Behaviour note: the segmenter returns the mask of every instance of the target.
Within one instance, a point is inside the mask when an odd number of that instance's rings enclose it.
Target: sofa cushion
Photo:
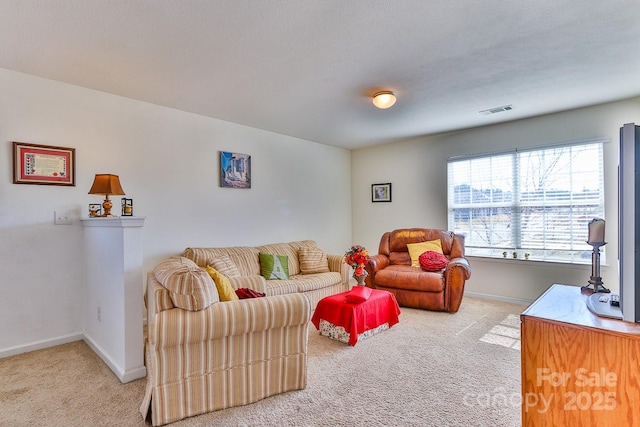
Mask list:
[[[428,271],[439,271],[446,267],[449,261],[449,259],[443,254],[436,251],[427,251],[419,256],[419,263],[423,270]]]
[[[428,272],[418,268],[417,269],[408,265],[391,265],[375,273],[375,282],[376,288],[389,289],[401,289],[426,292],[444,292],[444,275],[440,272]]]
[[[301,247],[298,251],[298,255],[300,266],[300,270],[301,274],[308,274],[325,273],[330,272],[326,253],[322,249],[315,247]]]
[[[438,238],[437,240],[435,240],[417,243],[411,243],[407,244],[408,251],[411,259],[411,267],[420,267],[419,256],[423,253],[429,251],[435,251],[443,254],[441,242]]]
[[[171,299],[175,306],[186,310],[195,311],[201,310],[219,301],[219,296],[214,281],[205,270],[196,265],[194,262],[187,258],[179,256],[174,256],[158,264],[154,269],[154,276],[163,286],[169,290]]]
[[[228,278],[233,277],[237,277],[241,276],[241,275],[236,265],[230,257],[226,255],[224,255],[217,258],[210,260],[209,264],[215,269],[219,272],[224,275]]]
[[[220,301],[231,301],[239,299],[230,283],[228,278],[224,275],[211,266],[207,266],[206,269],[207,273],[209,274],[214,281],[219,295]]]
[[[285,255],[279,255],[263,253],[259,253],[261,275],[268,280],[289,280],[288,257]]]

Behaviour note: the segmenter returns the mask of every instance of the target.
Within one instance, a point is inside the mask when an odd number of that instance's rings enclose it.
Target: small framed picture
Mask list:
[[[220,187],[250,189],[251,187],[251,157],[250,155],[238,153],[220,151]]]
[[[392,202],[392,183],[382,183],[380,184],[372,184],[372,202]]]
[[[129,198],[123,198],[121,199],[122,211],[122,216],[133,216],[133,200]]]
[[[89,217],[101,217],[102,215],[102,205],[100,204],[89,204]]]

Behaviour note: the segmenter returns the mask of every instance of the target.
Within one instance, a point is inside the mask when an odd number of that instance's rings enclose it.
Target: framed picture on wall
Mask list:
[[[246,189],[251,188],[251,156],[245,154],[221,151],[220,154],[220,187],[235,188],[239,188]]]
[[[383,183],[381,184],[372,184],[372,202],[392,202],[392,183]]]
[[[89,217],[101,217],[102,215],[102,205],[100,204],[89,204]]]
[[[13,142],[14,171],[13,184],[36,184],[70,186],[75,186],[75,148],[59,147],[18,142]]]

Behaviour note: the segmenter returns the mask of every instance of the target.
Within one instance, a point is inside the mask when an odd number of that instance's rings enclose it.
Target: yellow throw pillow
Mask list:
[[[228,301],[239,300],[239,298],[232,287],[228,278],[224,275],[219,272],[211,266],[207,266],[206,269],[207,273],[209,274],[215,283],[221,301]]]
[[[443,253],[440,239],[424,242],[409,244],[407,246],[411,260],[411,267],[420,267],[419,260],[419,256],[423,253],[429,251],[433,251],[437,252],[441,254]]]

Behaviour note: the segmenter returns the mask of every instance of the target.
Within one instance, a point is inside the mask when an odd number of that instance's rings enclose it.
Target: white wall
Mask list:
[[[95,173],[118,173],[128,197],[134,198],[134,214],[147,217],[142,234],[144,269],[149,270],[163,258],[180,252],[187,246],[251,245],[311,238],[330,253],[342,253],[352,243],[364,244],[375,254],[382,232],[403,227],[447,228],[446,195],[446,159],[451,156],[599,137],[611,139],[605,148],[607,255],[612,267],[603,266],[604,285],[617,290],[616,165],[619,126],[628,122],[640,123],[640,98],[536,118],[390,144],[352,152],[14,72],[0,69],[0,138],[2,149],[0,196],[0,356],[43,347],[80,338],[83,330],[83,231],[78,218],[86,216],[88,203],[100,203],[102,197],[87,195]],[[504,260],[471,258],[472,275],[467,292],[527,300],[533,300],[553,282],[585,284],[591,267]],[[76,187],[65,187],[12,184],[11,141],[77,148]],[[218,152],[222,150],[252,154],[252,187],[249,191],[218,188]],[[392,203],[371,203],[371,183],[393,183]],[[53,210],[70,210],[75,217],[72,226],[53,226]]]
[[[617,291],[617,172],[619,129],[623,124],[631,122],[640,123],[640,97],[629,100],[524,120],[435,136],[425,137],[376,147],[357,150],[352,153],[353,234],[354,242],[364,245],[376,254],[382,232],[405,227],[447,228],[447,159],[452,156],[499,151],[509,148],[519,148],[605,137],[611,140],[604,147],[605,211],[608,266],[603,266],[601,272],[605,286]],[[489,295],[518,300],[533,300],[553,283],[586,285],[591,272],[590,266],[577,266],[518,260],[470,258],[472,269],[472,279],[467,283],[466,292]],[[392,182],[392,203],[371,203],[370,184]]]
[[[0,136],[2,155],[0,187],[0,340],[0,356],[43,347],[80,338],[83,328],[83,231],[78,218],[87,216],[89,203],[102,203],[102,197],[87,194],[96,173],[118,173],[127,196],[134,199],[134,214],[147,217],[143,231],[143,264],[147,271],[167,256],[180,253],[187,246],[255,245],[313,238],[328,253],[342,253],[351,244],[350,155],[349,151],[35,77],[0,68]],[[12,141],[76,148],[76,187],[12,184]],[[219,188],[218,151],[233,151],[252,155],[252,188],[248,190]],[[70,210],[75,218],[71,226],[53,225],[54,210]],[[114,209],[118,212],[120,198],[115,197]]]

